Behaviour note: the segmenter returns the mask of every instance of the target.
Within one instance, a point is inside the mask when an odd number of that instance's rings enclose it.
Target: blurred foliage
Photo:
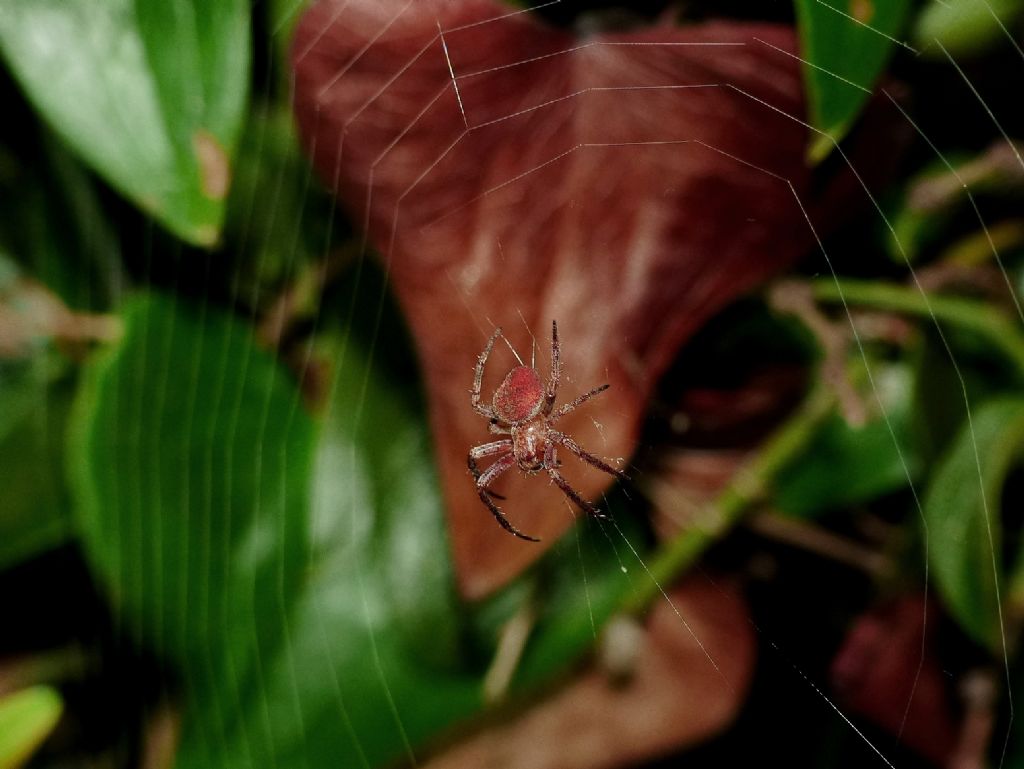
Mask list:
[[[155,0],[120,0],[98,6],[85,0],[19,0],[7,3],[0,15],[0,50],[31,101],[59,135],[100,175],[180,236],[196,244],[213,245],[218,239],[232,165],[231,159],[244,113],[250,64],[249,3],[244,0],[166,3]]]
[[[119,346],[87,365],[72,427],[71,462],[79,524],[91,561],[106,583],[125,627],[183,673],[190,703],[179,755],[183,767],[282,763],[295,754],[377,766],[403,756],[402,743],[419,744],[442,728],[482,707],[479,669],[459,629],[464,623],[454,591],[439,495],[421,405],[409,389],[372,365],[357,331],[342,328],[316,339],[310,365],[330,366],[330,393],[314,428],[294,384],[253,343],[251,331],[236,321],[154,296],[131,301],[124,309],[125,335]],[[545,582],[555,621],[541,622],[524,675],[546,680],[592,642],[591,610],[601,621],[626,583],[606,546],[587,599],[576,591],[576,563],[562,550]],[[507,607],[475,630],[491,647]],[[403,703],[400,720],[382,717],[396,700]],[[341,707],[346,729],[335,728]],[[146,404],[131,396],[154,393]]]
[[[931,0],[920,14],[914,26],[913,35],[915,43],[921,46],[922,52],[929,56],[942,57],[948,54],[952,56],[966,56],[982,54],[1005,39],[1007,29],[1016,27],[1024,15],[1024,3],[1019,0],[970,0],[954,3]]]
[[[931,541],[930,555],[935,581],[947,605],[961,624],[978,642],[988,646],[996,657],[1002,654],[1006,637],[999,599],[1007,593],[1004,579],[1002,526],[1000,515],[1002,492],[1008,472],[1024,453],[1024,398],[1008,397],[987,402],[977,407],[946,454],[935,467],[924,498],[924,515]],[[1015,569],[1024,568],[1023,562],[1014,564]]]
[[[196,701],[209,701],[212,692],[244,688],[260,660],[283,641],[280,617],[287,615],[287,597],[302,578],[308,523],[306,518],[315,431],[293,384],[266,353],[254,345],[250,329],[208,306],[191,312],[171,299],[153,294],[127,300],[123,307],[124,335],[120,343],[93,357],[85,367],[69,430],[68,472],[72,485],[76,522],[91,564],[111,587],[115,607],[130,632],[162,658],[193,674]]]
[[[804,75],[809,102],[811,123],[820,132],[811,138],[808,154],[815,162],[823,159],[846,134],[869,99],[875,85],[899,40],[910,9],[910,0],[837,0],[827,3],[816,0],[796,0],[802,54],[805,58]]]
[[[28,761],[34,751],[46,738],[58,722],[63,706],[59,693],[51,687],[35,686],[0,698],[0,769],[16,769]]]
[[[53,347],[53,340],[43,335],[27,339],[21,355],[0,356],[0,460],[4,472],[4,482],[0,487],[0,569],[11,567],[65,541],[71,535],[69,504],[61,473],[65,423],[73,390],[68,379],[68,362]],[[26,306],[31,300],[23,290],[21,270],[12,262],[0,255],[0,304]]]
[[[855,134],[871,89],[890,78],[919,102],[914,113],[922,132],[896,179],[879,196],[887,220],[861,218],[827,244],[837,276],[822,278],[822,260],[811,255],[805,270],[815,314],[791,316],[747,303],[713,323],[716,344],[692,343],[678,388],[741,388],[759,370],[783,363],[803,372],[800,390],[747,435],[675,434],[670,404],[655,404],[643,453],[657,458],[678,445],[754,451],[755,488],[738,481],[719,498],[717,529],[658,547],[639,494],[609,496],[622,531],[583,521],[514,584],[485,602],[469,606],[455,595],[442,503],[411,345],[378,271],[360,259],[361,240],[318,186],[296,138],[288,106],[287,47],[303,0],[189,2],[12,0],[0,8],[1,93],[11,117],[0,126],[0,572],[12,579],[56,550],[87,566],[93,590],[111,613],[83,632],[84,644],[133,658],[134,666],[112,667],[142,723],[168,703],[182,718],[176,766],[384,766],[401,762],[486,707],[483,683],[509,618],[530,614],[536,621],[509,688],[516,698],[550,685],[592,651],[601,625],[616,612],[651,600],[653,589],[632,574],[619,533],[666,581],[700,557],[735,566],[750,545],[727,533],[753,511],[779,510],[798,526],[853,537],[870,524],[890,527],[886,542],[861,544],[900,560],[893,572],[871,582],[869,599],[827,600],[842,622],[899,587],[922,588],[921,551],[927,551],[931,582],[953,624],[947,636],[972,651],[947,665],[954,678],[977,658],[997,667],[1017,655],[1024,600],[1019,471],[1024,449],[1024,335],[1018,297],[1024,292],[1023,165],[1010,138],[1024,137],[1024,118],[1011,111],[996,127],[942,51],[993,90],[987,63],[1013,53],[1024,6],[1017,0],[958,3],[798,1],[770,18],[790,15],[799,24],[811,120],[810,159],[824,162],[835,142]],[[17,765],[40,745],[60,718],[81,721],[96,693],[67,675],[53,685],[76,694],[63,704],[57,688],[30,688],[0,699],[0,767]],[[109,765],[137,765],[147,746],[132,720],[68,749]],[[43,296],[50,305],[116,322],[117,339],[82,339],[65,326],[25,326]],[[769,10],[738,2],[686,5],[692,18],[725,13],[756,19]],[[737,732],[777,722],[756,692]],[[54,639],[40,631],[34,648],[0,644],[0,656],[53,651]],[[820,763],[842,752],[842,738],[822,738]],[[966,91],[963,103],[928,99],[934,88]],[[631,10],[654,18],[668,3],[647,3]],[[37,765],[67,765],[67,755],[42,755]],[[52,581],[78,579],[79,571],[54,569]],[[8,622],[30,629],[39,616],[14,616]],[[79,617],[59,617],[75,634]],[[807,626],[792,622],[802,644]]]
[[[878,413],[859,425],[851,425],[840,413],[833,413],[820,427],[804,453],[783,469],[776,479],[775,499],[781,511],[798,516],[815,516],[872,500],[905,488],[918,480],[923,466],[910,429],[913,390],[909,366],[887,366],[874,363],[873,367],[879,394]]]

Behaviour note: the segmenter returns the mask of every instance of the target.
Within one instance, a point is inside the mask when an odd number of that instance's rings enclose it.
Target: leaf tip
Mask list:
[[[13,769],[24,765],[55,728],[63,712],[63,700],[58,691],[50,686],[39,685],[28,688],[0,699],[0,765],[0,769]]]
[[[838,142],[837,133],[836,128],[831,130],[817,134],[809,141],[806,153],[806,159],[809,165],[816,166],[826,159]]]

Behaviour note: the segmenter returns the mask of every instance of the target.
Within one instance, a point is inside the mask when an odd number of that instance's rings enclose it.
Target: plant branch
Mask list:
[[[875,281],[844,279],[837,282],[832,279],[817,279],[810,282],[816,300],[828,303],[844,303],[932,319],[939,324],[948,324],[977,334],[1016,367],[1019,376],[1024,377],[1024,338],[1018,326],[1003,312],[985,303],[970,299],[935,294],[925,295],[913,287]]]
[[[834,392],[818,380],[794,415],[769,438],[757,455],[738,471],[730,484],[710,507],[707,515],[656,551],[648,566],[651,578],[642,582],[628,597],[624,608],[631,613],[642,613],[661,593],[662,587],[670,584],[693,565],[702,553],[766,497],[775,476],[803,452],[821,423],[834,409],[837,400]]]

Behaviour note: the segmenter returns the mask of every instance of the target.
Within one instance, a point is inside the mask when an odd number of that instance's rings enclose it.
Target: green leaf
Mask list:
[[[933,0],[919,15],[914,25],[913,36],[916,45],[920,46],[924,55],[945,60],[944,47],[952,57],[977,55],[984,52],[998,43],[1011,43],[1012,37],[1006,28],[1012,28],[1024,13],[1024,2],[1020,0],[960,0],[952,2]]]
[[[899,450],[895,444],[888,426],[883,419],[876,419],[860,427],[851,427],[840,415],[834,415],[824,424],[803,458],[787,468],[777,479],[775,499],[781,511],[796,516],[807,517],[871,500],[908,486],[908,468],[912,478],[917,475],[919,466],[915,457],[907,455],[906,422],[898,424]]]
[[[419,404],[407,386],[389,382],[371,362],[362,344],[352,337],[321,342],[320,353],[335,362],[332,393],[323,423],[315,474],[307,583],[294,599],[295,611],[287,629],[288,645],[266,661],[260,686],[244,699],[235,724],[212,738],[197,728],[184,733],[178,766],[242,766],[244,757],[258,765],[290,765],[302,757],[312,765],[375,766],[404,756],[407,744],[417,744],[456,718],[470,714],[481,706],[478,672],[462,670],[458,616],[440,496],[429,449],[429,436]]]
[[[1002,575],[1000,505],[1002,488],[1009,470],[1024,450],[1024,398],[1005,397],[989,401],[975,411],[935,470],[924,499],[924,510],[932,574],[938,589],[950,611],[967,633],[994,652],[1001,652],[1000,607],[997,599],[1003,580]]]
[[[822,423],[810,444],[797,460],[783,469],[775,479],[774,500],[784,513],[806,517],[864,502],[905,487],[918,476],[921,464],[911,437],[911,400],[914,383],[906,366],[887,365],[874,361],[872,365],[874,380],[886,414],[872,415],[864,425],[854,427],[836,413]],[[875,406],[874,394],[869,390],[865,397],[867,406]]]
[[[0,426],[0,487],[0,571],[66,542],[73,534],[70,512],[70,501],[62,473],[65,427],[71,399],[71,390],[66,381],[50,388],[46,382],[35,382],[30,393],[24,393],[29,410],[6,431]],[[12,402],[10,389],[4,381],[4,364],[0,361],[0,401],[5,407]]]
[[[269,302],[278,298],[289,282],[310,284],[311,291],[292,291],[293,303],[302,302],[308,306],[292,308],[294,312],[316,312],[321,278],[311,279],[310,270],[319,276],[323,269],[319,262],[332,250],[332,226],[338,219],[335,200],[322,192],[300,147],[291,111],[282,107],[253,110],[246,123],[238,149],[238,171],[229,200],[224,232],[227,242],[246,243],[246,248],[223,257],[237,260],[232,269],[238,274],[235,282],[241,295]]]
[[[7,695],[0,699],[0,769],[15,769],[23,765],[46,739],[58,722],[63,709],[62,699],[56,690],[47,686],[36,686]]]
[[[274,62],[277,71],[278,88],[281,94],[287,95],[289,91],[291,46],[296,26],[303,13],[311,4],[313,0],[270,0],[266,5],[266,22],[270,35],[270,44],[274,54]]]
[[[112,0],[98,4],[84,0],[12,0],[0,7],[0,49],[32,103],[62,138],[106,180],[184,240],[210,246],[218,239],[231,170],[231,160],[248,93],[250,4],[244,0],[185,0],[173,3],[156,0]]]
[[[803,71],[808,94],[811,124],[826,135],[815,134],[807,152],[812,161],[820,162],[846,134],[866,103],[877,80],[887,64],[897,37],[906,21],[910,7],[909,0],[796,0],[796,6],[802,55],[805,60]]]
[[[188,672],[190,689],[198,699],[212,691],[236,697],[260,661],[277,647],[292,606],[289,600],[304,574],[309,490],[315,432],[295,386],[270,356],[255,346],[248,327],[212,308],[195,310],[153,294],[129,301],[123,311],[124,338],[86,366],[71,421],[68,460],[77,521],[92,565],[105,582],[123,625],[158,655]]]
[[[37,133],[31,140],[8,139],[11,153],[9,175],[0,175],[0,196],[6,200],[0,214],[0,243],[29,274],[63,299],[74,310],[107,309],[114,304],[124,282],[118,238],[100,203],[96,183],[86,170],[50,132],[36,125],[29,128]]]
[[[22,357],[0,357],[0,509],[0,571],[66,541],[71,534],[69,502],[62,474],[64,430],[71,397],[69,383],[60,379],[67,369],[67,363],[52,347],[49,339],[35,339]],[[20,271],[0,253],[0,313],[12,310],[17,313],[28,300],[23,296]]]

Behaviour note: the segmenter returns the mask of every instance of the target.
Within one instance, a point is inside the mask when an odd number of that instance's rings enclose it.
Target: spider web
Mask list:
[[[927,313],[932,319],[935,332],[952,366],[961,389],[967,420],[967,427],[974,450],[979,488],[983,502],[992,555],[991,569],[996,570],[995,552],[990,519],[992,514],[983,483],[983,458],[980,454],[971,416],[971,395],[954,351],[931,305],[929,292],[921,282],[903,247],[900,237],[883,207],[864,181],[862,173],[840,145],[835,145],[833,151],[849,169],[861,187],[864,196],[875,213],[879,222],[889,231],[899,251],[903,256],[908,273],[926,306]],[[787,187],[806,218],[807,227],[817,244],[817,253],[811,257],[821,264],[824,271],[835,279],[841,302],[857,351],[863,362],[870,394],[875,400],[898,453],[911,490],[913,505],[924,526],[925,548],[922,582],[926,587],[929,583],[928,564],[928,533],[919,494],[911,475],[911,471],[884,402],[872,363],[855,321],[853,311],[842,292],[842,286],[825,242],[815,229],[810,217],[791,180],[779,178]],[[820,706],[832,710],[845,726],[873,752],[878,762],[885,765],[893,765],[884,748],[866,734],[862,727],[846,714],[834,698],[827,693],[825,684],[814,680],[804,672],[798,658],[794,659],[785,649],[780,649],[782,657],[792,660],[792,687],[806,686],[820,702]],[[929,148],[936,159],[961,181],[957,168],[937,147],[923,128],[915,121],[913,116],[888,89],[883,87],[881,92],[918,136]],[[618,542],[625,546],[622,555],[617,555],[623,573],[629,569],[626,563],[632,556],[639,568],[639,574],[634,579],[656,579],[644,559],[634,546],[630,539],[615,523],[605,534],[613,545]],[[438,34],[451,76],[451,89],[455,96],[464,119],[467,133],[474,129],[467,114],[462,94],[459,89],[460,77],[454,70],[444,29],[438,23]],[[669,604],[678,620],[695,639],[711,664],[718,670],[716,650],[705,645],[692,629],[683,613],[676,608],[664,586],[659,584],[658,588],[662,600]],[[1009,137],[956,60],[946,50],[942,49],[950,66],[955,68],[963,79],[964,86],[978,96],[978,108],[985,111],[1002,136],[1010,143]],[[1000,611],[1000,632],[1002,640],[1002,660],[1007,683],[1008,731],[1013,719],[1013,703],[1005,625]],[[484,197],[509,185],[528,184],[528,176],[544,167],[539,164],[512,178],[502,181],[484,193]],[[1019,301],[994,243],[991,243],[994,258],[1013,295],[1018,316],[1024,321]],[[988,226],[968,185],[964,183],[965,192],[982,229],[991,240]],[[636,152],[642,147],[658,147],[665,153],[676,151],[672,141],[645,140],[637,143]],[[489,316],[478,317],[478,326],[484,337],[495,324],[495,320]],[[413,752],[401,728],[400,708],[396,707],[393,713],[399,731],[411,758]],[[395,208],[393,226],[397,226],[401,206],[406,194],[415,195],[415,184],[403,194]],[[392,229],[390,244],[383,254],[384,264],[390,263],[396,230]],[[798,116],[786,114],[786,118],[800,123],[814,133],[822,133]],[[344,88],[345,68],[339,68],[338,80],[334,87]],[[919,670],[923,660],[923,658],[905,660],[908,666]],[[494,64],[494,68],[515,67],[524,63],[519,61]],[[783,56],[794,56],[764,41],[758,41]],[[342,19],[346,11],[345,2],[336,5],[336,15]],[[553,57],[573,55],[577,49],[568,49],[554,53]],[[770,109],[774,109],[751,94],[741,91],[743,95]],[[433,166],[424,166],[422,174],[415,174],[414,178],[420,179],[433,170]],[[378,668],[382,686],[387,686],[386,670]],[[524,329],[531,338],[531,348],[535,347],[534,331],[528,327]],[[670,89],[671,86],[636,84],[653,89]],[[573,147],[569,153],[585,152],[587,147]],[[734,684],[723,675],[722,686],[730,687]],[[502,24],[507,17],[482,23]],[[714,84],[723,88],[737,88],[729,83]],[[722,151],[711,144],[705,147],[711,152]],[[582,589],[587,591],[586,574],[584,569]],[[863,24],[852,17],[847,17],[850,24]],[[399,18],[408,6],[403,6],[395,18]],[[574,94],[566,98],[582,98],[583,94]],[[909,50],[909,45],[902,41],[895,41]],[[388,25],[381,27],[381,36],[386,33]],[[996,595],[996,603],[1002,605],[1001,596]],[[562,158],[558,156],[546,162],[556,162]],[[767,642],[775,647],[775,642],[768,636]],[[547,3],[543,6],[555,6],[563,3]],[[510,11],[510,17],[521,11]],[[744,163],[742,159],[734,158],[737,163]],[[787,695],[779,693],[778,698],[782,699]],[[760,169],[766,174],[772,174],[766,169]],[[923,622],[927,624],[927,609]],[[496,242],[495,247],[501,249],[501,244]],[[453,151],[458,152],[457,141]],[[624,147],[626,153],[632,150],[628,147]],[[458,30],[449,30],[449,35]],[[876,30],[879,35],[886,34]]]
[[[400,747],[390,759],[416,765],[433,765],[428,747],[419,743],[423,724],[409,722],[409,690],[393,683],[406,674],[387,663],[391,639],[384,637],[386,602],[376,584],[379,566],[369,560],[365,548],[369,531],[377,522],[361,519],[357,512],[375,492],[360,485],[358,471],[368,460],[355,445],[341,442],[318,458],[317,474],[344,476],[336,484],[319,484],[312,500],[313,518],[304,564],[309,572],[335,569],[356,588],[353,594],[342,595],[328,585],[313,596],[301,610],[289,604],[288,580],[282,576],[268,604],[255,585],[248,606],[242,608],[254,614],[271,609],[270,623],[279,627],[282,655],[273,658],[257,646],[252,662],[257,689],[275,686],[292,696],[281,700],[255,697],[254,711],[240,718],[252,693],[244,689],[247,683],[208,692],[208,700],[198,705],[204,716],[197,718],[196,748],[182,757],[182,765],[258,765],[262,757],[271,756],[275,766],[317,765],[344,760],[368,767],[375,763],[373,741],[360,731],[363,704],[347,696],[345,677],[356,673],[351,669],[340,669],[331,655],[318,663],[308,657],[319,646],[292,635],[294,613],[305,612],[318,635],[317,642],[322,647],[344,644],[346,639],[330,637],[332,630],[338,627],[337,616],[347,612],[354,615],[353,630],[365,635],[367,655],[358,674],[370,677],[379,689],[384,709],[375,715],[379,730],[390,734],[391,743]],[[376,430],[373,388],[379,385],[370,366],[390,366],[385,348],[395,337],[392,331],[398,311],[384,294],[389,266],[394,255],[397,222],[406,199],[417,194],[415,184],[403,193],[394,210],[390,242],[380,255],[383,277],[378,273],[366,235],[370,206],[367,202],[367,221],[348,223],[340,213],[329,217],[326,230],[317,233],[323,238],[323,260],[312,270],[294,255],[286,255],[280,275],[282,285],[291,285],[330,270],[323,265],[337,257],[336,245],[350,227],[355,248],[349,248],[340,324],[343,333],[335,334],[339,317],[325,309],[330,301],[314,290],[313,308],[304,319],[306,337],[333,336],[331,392],[350,387],[350,402],[357,406],[349,416],[353,436]],[[718,662],[725,653],[720,640],[707,641],[672,597],[670,584],[661,584],[652,567],[647,531],[636,521],[627,520],[633,506],[643,502],[637,491],[617,491],[607,496],[602,506],[617,514],[609,521],[581,521],[554,555],[572,564],[575,581],[570,587],[583,597],[593,639],[599,639],[608,608],[594,605],[591,594],[599,591],[599,584],[614,578],[634,586],[644,583],[654,583],[658,596],[655,602],[669,607],[675,620],[698,645],[709,664],[720,674],[719,687],[730,690],[743,689],[743,682],[730,679]],[[915,479],[886,398],[883,368],[865,340],[855,304],[847,294],[829,239],[818,232],[808,211],[809,201],[801,197],[794,182],[763,168],[754,168],[784,186],[806,221],[806,234],[816,246],[803,262],[803,269],[833,278],[841,313],[863,367],[867,395],[881,417],[898,456],[909,488],[911,510],[922,523],[924,559],[920,566],[920,584],[926,592],[930,583],[929,550],[933,545],[922,506],[923,490]],[[815,669],[814,652],[790,645],[799,632],[780,633],[774,624],[754,626],[760,644],[776,651],[775,669],[783,671],[771,677],[771,697],[783,706],[795,699],[810,701],[800,707],[824,712],[844,734],[860,745],[865,765],[896,766],[899,749],[847,710]],[[903,260],[901,266],[923,304],[929,326],[954,373],[966,416],[966,428],[974,453],[977,489],[981,496],[991,557],[985,567],[997,572],[997,549],[991,521],[999,512],[984,479],[988,458],[981,453],[972,415],[976,400],[953,341],[933,304],[934,292],[921,278],[921,269],[915,266],[902,243],[906,235],[898,230],[884,201],[879,199],[864,180],[865,172],[840,144],[833,146],[831,163],[844,167],[855,181],[863,203],[880,229],[887,232]],[[214,389],[212,400],[201,403],[199,380],[199,349],[190,376],[194,386],[186,398],[184,433],[195,434],[198,414],[205,410],[224,411],[230,415],[227,428],[232,452],[252,451],[256,475],[300,461],[297,457],[266,455],[259,433],[251,447],[239,446],[239,425],[245,421],[240,393],[229,385],[233,381],[229,367],[240,365],[242,379],[260,364],[248,356],[240,361],[223,356],[223,370],[218,375],[223,387]],[[881,97],[916,138],[916,146],[961,183],[971,211],[990,245],[991,254],[1009,288],[1019,320],[1024,323],[1019,295],[1002,261],[998,243],[970,184],[953,158],[943,152],[932,128],[919,123],[912,108],[907,106],[889,86],[880,87]],[[524,359],[535,353],[539,361],[545,362],[545,329],[529,327],[518,307],[510,313],[473,313],[482,344],[496,325],[504,325],[513,341],[502,359],[496,353],[497,365],[485,381],[485,393],[493,390],[494,380],[511,365],[513,345]],[[1011,641],[1003,614],[1000,608],[1000,666],[1005,685],[1005,714],[993,739],[999,767],[1005,765],[1005,750],[1014,721],[1014,688],[1011,676]],[[1024,161],[1003,126],[1002,117],[978,90],[957,58],[942,48],[946,64],[976,98],[976,109],[1005,141],[1023,170]],[[284,755],[273,748],[278,744],[313,744],[316,731],[328,729],[347,734],[351,752],[346,756]],[[242,228],[238,251],[244,255],[248,244],[257,241],[264,223],[257,218],[261,209],[256,196],[268,195],[272,211],[287,183],[281,170],[274,189],[253,189],[253,198],[243,205],[248,216]],[[171,395],[162,384],[170,380],[166,370],[156,377],[153,390],[142,388],[117,394],[138,415],[167,402]],[[201,517],[216,509],[219,501],[209,498],[209,478],[173,478],[157,475],[151,480],[158,484],[181,484],[194,502],[195,516]],[[295,252],[299,251],[319,186],[310,170],[303,177],[299,206],[301,214],[289,227]],[[451,89],[465,120],[467,134],[475,128],[459,87],[463,76],[452,65],[453,30],[442,28],[439,21],[437,37],[431,44],[441,43],[451,75]],[[168,364],[167,350],[177,329],[173,323],[153,329],[142,328],[146,357]],[[210,530],[201,553],[173,549],[174,543],[156,548],[156,557],[180,558],[182,563],[203,562],[221,545],[228,546],[217,531]],[[258,328],[264,319],[255,312],[262,302],[255,284],[245,286],[240,278],[227,289],[235,306],[251,308],[251,324]],[[199,326],[209,330],[210,338],[200,337],[201,345],[222,345],[225,351],[238,341],[234,327],[222,333],[206,315],[214,313],[205,299],[200,303]],[[680,140],[667,135],[665,140],[649,139],[630,145],[616,142],[623,153],[657,152],[667,154],[679,151]],[[310,675],[319,675],[330,683],[326,689],[330,707],[324,710],[323,702],[309,703],[300,696],[303,681]],[[582,5],[571,0],[553,0],[529,9],[515,9],[480,24],[504,25],[518,15]],[[512,178],[505,179],[483,193],[484,197],[513,186],[528,187],[532,174],[563,158],[554,157]],[[280,15],[280,27],[273,31],[274,44],[286,44],[292,23],[305,6],[298,1]],[[278,420],[271,412],[279,406],[276,391],[269,387],[256,422],[272,432]],[[313,345],[300,348],[298,359],[290,361],[293,369],[305,375],[316,368],[317,350]],[[148,532],[139,526],[125,526],[125,551],[144,552]],[[1014,83],[1024,75],[1024,53],[1005,27],[1003,31],[1019,57],[1005,74]],[[427,440],[423,431],[397,436],[409,443],[408,461],[429,452],[421,442]],[[566,371],[560,403],[598,383],[574,382],[573,371]],[[423,554],[409,555],[408,541],[386,554],[401,569],[403,559],[409,558],[409,569],[422,562]],[[148,445],[146,435],[131,436],[140,450],[152,454],[158,461],[167,448],[154,441]],[[711,88],[729,89],[769,110],[779,110],[730,83],[708,83]],[[785,622],[815,622],[815,610],[808,606],[785,614]],[[126,577],[113,578],[119,592],[150,589],[162,595],[167,585],[125,585]],[[164,638],[169,648],[185,641],[174,639],[182,630],[157,624],[156,638]],[[355,13],[353,2],[341,0],[335,3],[332,22],[343,24],[346,14]],[[256,133],[256,163],[264,162],[271,152],[266,135]],[[332,557],[321,551],[324,541],[339,537],[350,544]],[[600,416],[595,416],[590,437],[598,442],[584,447],[602,455]],[[300,419],[303,405],[297,393],[284,420],[289,425]],[[734,162],[743,165],[745,161],[726,152],[712,142],[695,141],[706,152],[726,155]],[[904,659],[905,667],[919,673],[924,660],[924,640],[918,655]],[[500,680],[516,676],[517,646],[512,640],[511,670],[492,674]],[[386,35],[388,28],[414,5],[410,0],[381,29],[375,44]],[[340,64],[332,88],[344,89],[349,73],[345,64]],[[781,113],[785,119],[800,124],[816,135],[825,135],[796,114]],[[411,177],[418,180],[433,172],[438,163],[425,162]],[[765,41],[755,41],[781,58],[795,56]],[[268,255],[260,250],[255,259],[254,275],[263,272]],[[447,546],[442,532],[436,537],[420,544],[422,548]],[[574,56],[581,48],[577,46],[553,53],[551,59]],[[193,266],[177,265],[174,270],[183,284]],[[649,88],[652,92],[669,90],[673,86],[636,83],[638,89]],[[912,57],[920,53],[903,40],[895,41]],[[495,69],[520,66],[522,61],[495,62]],[[999,579],[995,579],[995,603],[1001,608],[1004,596],[999,594]],[[566,501],[559,514],[580,517]],[[220,663],[212,658],[196,662],[211,669]],[[934,620],[927,608],[921,621],[927,628]],[[416,482],[429,485],[434,482],[429,471]],[[697,578],[713,582],[712,575],[696,569]],[[146,635],[145,628],[126,628],[130,635]],[[451,385],[461,392],[468,388],[469,380]],[[141,510],[142,489],[136,489],[138,500],[131,504]],[[599,415],[599,398],[587,407]],[[223,664],[243,666],[246,661],[229,659]],[[607,548],[613,553],[611,561],[598,554]],[[569,154],[587,152],[586,146],[571,148]],[[865,25],[859,20],[844,16],[850,25]],[[466,213],[456,209],[450,216],[457,220]],[[485,425],[481,425],[480,442],[487,440]],[[159,644],[155,654],[161,658],[167,650]],[[269,94],[274,86],[268,77],[264,87]],[[530,643],[528,631],[517,650]],[[643,470],[643,464],[629,468],[632,474]],[[466,291],[452,280],[452,291]],[[395,84],[385,82],[381,96]],[[800,736],[800,727],[791,727],[791,734]],[[202,281],[208,289],[211,278],[207,274]],[[269,531],[280,525],[270,518]],[[563,347],[573,344],[571,339],[562,338]],[[466,360],[466,371],[471,371],[473,360]],[[583,98],[583,94],[572,94],[566,99]],[[489,246],[500,252],[501,242]],[[320,715],[326,711],[332,715],[326,720]],[[456,144],[450,152],[457,153],[461,150]],[[147,381],[142,371],[139,381]],[[299,736],[287,732],[295,728]],[[539,62],[542,78],[544,63]],[[639,98],[635,91],[628,98]],[[216,466],[211,454],[210,467]],[[372,196],[373,184],[367,184]],[[228,509],[229,521],[234,512]]]

